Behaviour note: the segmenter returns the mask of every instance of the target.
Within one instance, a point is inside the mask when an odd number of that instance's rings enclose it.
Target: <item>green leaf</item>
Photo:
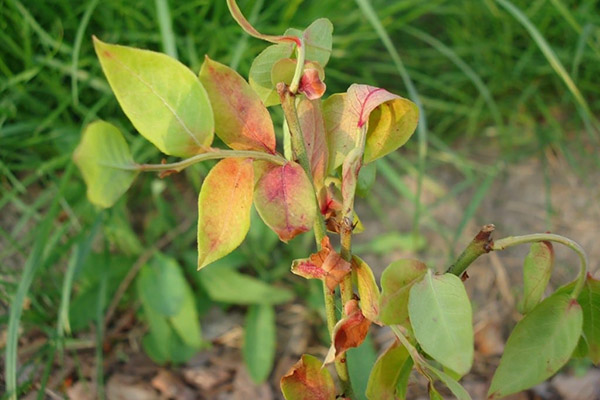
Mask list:
[[[196,305],[194,295],[190,287],[186,282],[183,291],[184,295],[184,299],[180,309],[176,315],[169,317],[169,321],[174,329],[185,344],[197,349],[202,347],[204,344],[201,333],[198,314],[196,309]]]
[[[275,313],[271,305],[264,304],[251,306],[248,310],[246,317],[246,321],[244,335],[243,356],[250,375],[254,382],[261,383],[267,379],[272,369],[274,360],[276,345],[276,336]]]
[[[286,400],[335,400],[336,395],[334,382],[327,368],[322,368],[322,364],[320,360],[313,356],[305,354],[301,358],[281,380],[280,384],[283,395]]]
[[[131,155],[129,147],[120,131],[112,124],[102,121],[95,121],[87,126],[83,133],[81,141],[75,150],[73,156],[74,161],[80,169],[87,186],[87,198],[94,204],[104,208],[111,207],[128,189],[137,175],[138,171],[130,170],[136,166]]]
[[[371,335],[367,335],[363,343],[358,347],[349,349],[346,353],[346,357],[350,379],[355,396],[356,400],[367,400],[366,393],[370,373],[377,359],[377,353]]]
[[[363,165],[360,170],[357,182],[356,193],[359,196],[365,198],[367,197],[376,180],[376,163],[368,163],[370,164]]]
[[[519,304],[519,311],[524,314],[530,312],[541,300],[552,273],[554,260],[554,252],[552,243],[544,241],[532,244],[529,252],[524,261],[523,274],[524,296],[522,300]]]
[[[94,37],[94,45],[105,75],[123,110],[137,130],[165,154],[186,157],[200,153],[212,143],[214,130],[213,113],[206,91],[194,73],[178,61],[164,54],[130,47],[107,44]]]
[[[332,42],[333,24],[326,18],[321,18],[316,20],[312,23],[302,32],[296,29],[290,28],[284,33],[287,35],[302,36],[304,40],[306,48],[305,51],[305,59],[309,61],[317,61],[323,68],[328,64],[332,49]]]
[[[147,305],[158,313],[164,316],[169,317],[177,315],[183,306],[186,294],[187,283],[179,266],[176,261],[159,253],[157,253],[141,270],[138,277],[138,285],[142,299]]]
[[[380,292],[371,269],[362,259],[355,255],[352,258],[353,270],[356,274],[358,291],[360,300],[360,307],[365,317],[374,323],[379,320],[379,314]]]
[[[397,149],[408,140],[416,128],[418,120],[418,109],[415,104],[408,100],[382,89],[366,85],[352,84],[345,94],[336,94],[326,99],[323,105],[329,152],[329,167],[330,171],[341,165],[348,153],[355,147],[357,134],[362,127],[368,123],[364,162],[368,163]]]
[[[474,342],[471,305],[463,284],[459,277],[451,274],[435,275],[429,269],[421,281],[414,284],[410,290],[408,307],[410,320],[417,340],[424,351],[437,361],[461,375],[465,374],[470,370],[473,360]]]
[[[254,168],[250,159],[234,158],[229,158],[222,160],[214,166],[203,182],[198,201],[198,269],[228,254],[240,245],[248,232],[250,225],[250,215],[253,195],[254,177]]]
[[[413,285],[422,278],[427,271],[426,265],[418,260],[408,259],[402,259],[391,263],[383,272],[381,278],[382,293],[380,300],[380,320],[387,325],[398,324],[406,324],[408,317],[408,308],[409,292]]]
[[[274,65],[281,59],[288,58],[293,54],[294,48],[294,44],[279,44],[269,46],[258,55],[254,60],[250,68],[249,75],[249,83],[252,88],[257,94],[266,107],[272,106],[280,103],[280,99],[272,82],[272,70]]]
[[[585,286],[577,299],[582,308],[583,316],[583,338],[587,344],[588,354],[594,364],[600,365],[600,281],[593,278],[592,276],[588,275]]]
[[[229,147],[239,150],[256,150],[275,154],[275,137],[273,125],[268,111],[257,94],[243,78],[234,70],[225,65],[212,60],[206,56],[199,75],[200,79],[208,94],[215,116],[215,132]]]
[[[366,392],[366,395],[369,400],[395,400],[397,389],[404,365],[410,361],[409,352],[397,340],[378,358],[370,374]]]
[[[299,234],[310,230],[316,217],[317,210],[315,196],[312,184],[309,180],[301,166],[293,161],[282,166],[265,163],[265,169],[255,187],[254,204],[263,221],[276,233],[282,241],[287,242]]]
[[[239,304],[243,305],[256,304],[279,304],[287,302],[293,299],[294,295],[290,290],[276,287],[265,283],[255,278],[240,273],[229,268],[215,267],[199,270],[199,281],[211,299],[215,301],[231,304]]]
[[[576,346],[581,335],[583,318],[582,308],[569,294],[558,292],[547,298],[538,305],[517,324],[508,339],[499,365],[494,375],[488,394],[492,398],[500,398],[515,393],[533,386],[543,381],[554,374],[568,361]]]

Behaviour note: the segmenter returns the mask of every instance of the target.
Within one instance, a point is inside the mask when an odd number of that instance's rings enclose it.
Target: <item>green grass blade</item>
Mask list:
[[[508,0],[495,0],[504,8],[527,30],[555,72],[563,81],[583,111],[584,123],[589,123],[599,129],[600,125],[593,115],[587,102],[574,82],[569,74],[565,69],[553,50],[537,28],[533,25],[529,19],[520,9],[516,7]]]
[[[74,164],[70,163],[67,167],[62,177],[58,191],[43,221],[39,227],[37,236],[30,254],[25,264],[22,277],[11,305],[7,333],[7,337],[5,353],[5,365],[6,391],[9,395],[8,400],[17,400],[17,353],[19,324],[21,317],[23,308],[23,304],[37,270],[44,261],[44,249],[55,218],[59,210],[60,201],[74,170]]]
[[[178,58],[175,36],[173,31],[169,7],[168,0],[155,0],[156,11],[161,34],[161,36],[163,51],[170,56],[176,59]]]
[[[78,67],[80,51],[84,33],[93,12],[100,0],[90,0],[78,27],[73,48],[71,68],[71,80],[72,98],[74,106],[78,106],[79,102],[78,91]]]
[[[376,13],[368,0],[356,0],[356,2],[367,19],[371,24],[390,55],[409,93],[409,97],[418,106],[420,113],[420,119],[417,130],[419,144],[418,149],[418,168],[419,174],[417,178],[417,188],[415,198],[415,210],[413,224],[413,234],[418,235],[421,207],[421,197],[423,178],[427,154],[428,141],[427,137],[428,133],[426,114],[418,92],[395,47],[390,37],[386,31]]]

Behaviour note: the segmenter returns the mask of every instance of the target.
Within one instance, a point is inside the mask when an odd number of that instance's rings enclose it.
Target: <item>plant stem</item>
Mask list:
[[[571,295],[572,298],[577,298],[581,292],[585,284],[588,265],[588,261],[587,256],[584,250],[579,244],[572,240],[563,236],[549,233],[538,233],[534,234],[531,234],[519,236],[513,236],[500,239],[494,242],[491,247],[491,250],[503,250],[510,247],[522,244],[544,241],[550,241],[559,243],[564,245],[576,252],[580,260],[580,268],[575,286]]]
[[[580,269],[577,278],[576,284],[571,295],[572,298],[577,298],[585,284],[588,262],[587,256],[584,250],[579,244],[572,240],[563,236],[549,233],[538,233],[519,236],[512,236],[493,241],[491,235],[494,229],[494,225],[489,224],[484,226],[455,262],[446,272],[459,276],[462,275],[471,263],[481,255],[493,251],[503,250],[507,248],[523,244],[544,241],[556,242],[564,245],[576,252],[580,260]]]
[[[291,141],[294,157],[302,167],[312,184],[315,194],[315,201],[319,210],[319,206],[316,194],[316,188],[312,176],[312,172],[307,151],[304,143],[304,139],[300,123],[297,114],[295,103],[295,96],[284,83],[277,84],[277,90],[280,96],[282,108],[289,128]],[[334,293],[330,291],[323,281],[323,291],[328,331],[331,338],[333,335],[334,328],[337,321]],[[341,384],[343,393],[346,397],[353,398],[353,393],[348,370],[347,363],[335,360],[335,368]],[[321,241],[326,235],[325,225],[322,216],[319,215],[314,224],[314,232],[317,248],[321,249]]]
[[[303,73],[305,58],[305,46],[304,39],[300,36],[300,45],[297,46],[297,59],[295,71],[294,75],[289,87],[289,91],[294,95],[298,90],[299,84]]]
[[[193,156],[175,163],[157,164],[134,164],[125,166],[121,165],[104,164],[105,166],[124,170],[147,172],[152,171],[169,171],[178,172],[194,164],[204,161],[216,159],[231,158],[248,158],[269,161],[279,165],[285,165],[288,160],[277,154],[271,154],[257,151],[241,150],[229,150],[210,148],[207,152]]]

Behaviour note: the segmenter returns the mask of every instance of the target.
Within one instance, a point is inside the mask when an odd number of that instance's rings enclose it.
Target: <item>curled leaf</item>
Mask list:
[[[321,105],[321,101],[312,101],[305,98],[301,98],[296,106],[303,136],[306,150],[309,160],[315,186],[319,190],[323,185],[327,173],[328,151]]]
[[[324,364],[330,363],[337,359],[340,359],[348,349],[360,346],[365,339],[367,335],[371,322],[365,317],[360,309],[356,300],[350,300],[345,304],[344,308],[346,316],[335,325],[332,336],[332,344],[328,353],[325,359]]]
[[[228,158],[222,160],[214,166],[203,182],[198,201],[198,269],[226,255],[239,246],[244,239],[250,227],[250,216],[253,194],[254,172],[252,160],[239,158]]]
[[[310,355],[304,354],[301,358],[281,380],[280,383],[281,390],[286,400],[335,400],[336,396],[334,382],[327,368],[322,368],[321,362],[315,357]]]
[[[223,64],[217,62],[206,57],[199,75],[201,81],[208,93],[215,115],[215,127],[216,133],[229,147],[239,150],[256,150],[274,154],[276,145],[273,125],[268,111],[259,98],[249,85],[237,72]]]
[[[309,100],[315,100],[320,99],[323,95],[326,89],[326,85],[321,78],[318,70],[310,68],[311,69],[304,69],[302,76],[300,81],[299,92],[304,94]]]
[[[532,244],[529,252],[525,259],[523,269],[523,274],[524,296],[522,300],[519,304],[520,311],[525,314],[532,310],[540,301],[546,288],[553,270],[554,258],[554,251],[551,242],[543,241]]]
[[[164,54],[130,47],[108,44],[94,37],[94,46],[106,77],[121,107],[136,129],[165,154],[186,157],[201,153],[212,143],[214,126],[212,109],[206,92],[194,73],[178,61]]]
[[[81,141],[75,150],[73,157],[82,174],[87,187],[87,198],[94,204],[104,208],[110,207],[126,192],[137,175],[137,171],[127,169],[135,166],[129,147],[118,128],[111,124],[103,121],[97,121],[88,125],[83,132]]]
[[[291,267],[292,273],[308,279],[318,279],[323,280],[330,291],[333,291],[335,288],[351,270],[351,264],[342,258],[340,254],[335,251],[331,245],[328,237],[324,237],[321,243],[321,250],[313,254],[307,259],[294,260]]]
[[[311,230],[317,212],[314,193],[312,185],[301,166],[293,161],[283,165],[265,164],[264,171],[256,184],[255,191],[255,206],[263,221],[276,233],[282,241],[287,242],[299,234]]]
[[[380,292],[371,269],[364,261],[357,256],[354,255],[352,259],[352,265],[353,269],[356,273],[358,291],[360,300],[360,307],[364,316],[372,322],[377,322],[379,315]]]

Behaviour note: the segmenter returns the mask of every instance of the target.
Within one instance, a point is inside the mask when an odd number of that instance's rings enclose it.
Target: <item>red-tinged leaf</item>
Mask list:
[[[360,307],[364,316],[371,321],[377,323],[379,315],[380,292],[371,269],[364,261],[357,256],[353,256],[352,261],[353,270],[356,272],[357,284],[360,300]]]
[[[552,243],[545,241],[532,244],[529,252],[524,261],[523,272],[523,286],[524,294],[523,298],[519,304],[519,311],[524,314],[530,312],[541,300],[549,281],[553,269],[554,259],[554,252]]]
[[[236,21],[245,32],[254,37],[263,40],[273,43],[286,43],[291,42],[296,43],[299,47],[301,44],[299,38],[295,36],[291,36],[271,35],[262,34],[255,29],[245,17],[242,13],[237,4],[235,0],[227,0],[227,4],[229,8],[231,14]]]
[[[383,272],[381,278],[382,291],[380,305],[380,320],[388,325],[397,324],[405,324],[408,319],[408,303],[410,290],[415,283],[421,279],[427,271],[426,265],[419,260],[409,259],[402,259],[391,263]]]
[[[317,212],[314,191],[311,183],[300,165],[292,161],[282,166],[271,164],[265,170],[262,176],[258,181],[255,188],[255,206],[263,221],[276,233],[282,241],[287,242],[299,234],[311,230]]]
[[[312,101],[305,98],[301,98],[297,105],[297,112],[301,127],[306,149],[309,159],[314,182],[317,189],[322,187],[327,173],[328,151],[321,105],[321,101]]]
[[[293,273],[308,279],[319,279],[324,280],[329,290],[333,292],[335,288],[351,270],[351,264],[343,259],[340,254],[335,251],[331,245],[328,237],[324,237],[321,243],[321,250],[313,254],[307,259],[294,260],[291,269]]]
[[[301,358],[281,380],[280,385],[283,395],[286,400],[334,400],[336,397],[334,382],[327,368],[322,368],[321,362],[316,357],[304,354]]]
[[[271,86],[276,87],[278,83],[282,82],[288,85],[290,85],[295,73],[297,63],[297,59],[287,58],[282,58],[274,63],[271,70]],[[304,71],[309,70],[316,70],[318,75],[317,79],[324,80],[325,75],[323,67],[315,61],[306,61],[304,67]]]
[[[354,209],[354,201],[359,172],[362,165],[361,161],[362,153],[359,148],[354,148],[349,152],[344,161],[342,167],[342,185],[341,189],[342,197],[343,214],[350,212]]]
[[[325,359],[324,364],[330,363],[337,359],[340,359],[347,350],[351,348],[360,346],[366,337],[371,323],[363,314],[358,305],[357,300],[349,300],[344,307],[346,317],[342,318],[335,326],[333,332],[332,345]]]
[[[222,160],[214,166],[203,182],[198,201],[199,212],[198,223],[198,269],[226,255],[239,246],[244,239],[249,229],[250,223],[250,215],[253,193],[254,171],[251,159],[229,158]]]
[[[235,71],[227,66],[212,60],[207,56],[200,72],[199,77],[209,96],[215,117],[215,132],[229,147],[239,150],[256,150],[274,154],[276,145],[273,125],[268,111],[258,96],[245,80]]]
[[[300,82],[298,91],[306,96],[310,100],[316,100],[321,98],[325,92],[326,88],[325,83],[321,80],[319,72],[317,69],[314,69],[304,69]]]
[[[324,113],[330,153],[329,167],[331,171],[341,165],[349,151],[355,147],[356,138],[360,128],[369,122],[365,150],[364,163],[370,162],[396,149],[406,142],[415,130],[418,117],[418,110],[414,104],[408,100],[380,88],[366,85],[352,84],[346,94],[333,95],[324,102]]]
[[[319,191],[319,197],[318,197],[320,212],[324,217],[328,231],[339,234],[343,216],[342,210],[343,210],[341,189],[342,183],[338,178],[331,177],[327,177],[323,186]],[[363,232],[364,228],[358,216],[354,212],[353,221],[353,233],[356,234]]]

